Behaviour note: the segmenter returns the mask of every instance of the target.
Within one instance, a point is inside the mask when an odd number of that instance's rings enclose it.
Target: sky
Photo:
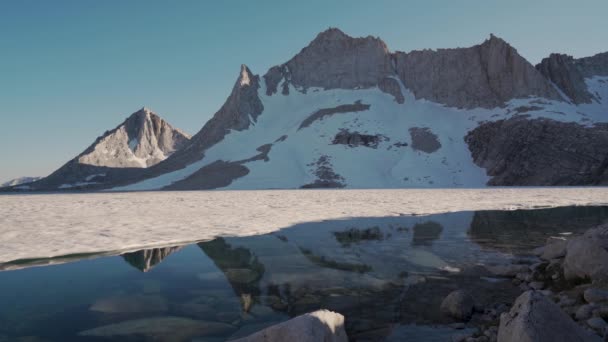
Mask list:
[[[192,134],[196,133],[224,102],[237,78],[241,64],[247,64],[254,73],[263,75],[269,67],[285,62],[307,45],[318,33],[330,27],[337,27],[352,36],[379,36],[394,51],[462,47],[480,44],[492,33],[506,40],[534,65],[554,51],[580,57],[608,51],[608,0],[534,0],[494,1],[490,0],[362,1],[356,0],[258,1],[150,0],[0,0],[0,181],[22,176],[45,176],[84,150],[100,135],[118,125],[130,114],[145,106],[159,114],[171,124]]]

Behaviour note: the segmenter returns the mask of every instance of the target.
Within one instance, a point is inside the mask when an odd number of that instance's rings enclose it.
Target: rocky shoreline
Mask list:
[[[485,266],[488,272],[499,279],[507,278],[523,292],[512,305],[501,303],[483,307],[478,305],[474,294],[462,289],[455,290],[445,297],[441,304],[441,313],[455,320],[449,327],[463,331],[452,335],[452,342],[489,342],[542,341],[608,341],[608,245],[608,224],[591,229],[579,236],[567,235],[549,238],[545,246],[535,249],[531,258],[515,258],[510,265]],[[310,336],[323,336],[325,341],[345,341],[344,318],[341,314],[325,311],[316,311],[268,328],[246,338],[242,341],[275,341],[278,331],[282,334],[301,332],[302,341],[313,341]],[[311,330],[316,326],[324,327],[315,335]],[[333,333],[328,334],[325,330],[328,326]]]

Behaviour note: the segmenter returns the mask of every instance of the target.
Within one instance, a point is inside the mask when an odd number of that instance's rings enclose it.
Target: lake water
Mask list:
[[[596,206],[528,210],[459,212],[422,216],[376,217],[332,220],[299,224],[272,233],[246,237],[223,237],[182,246],[173,246],[135,251],[72,255],[51,259],[29,259],[0,264],[0,341],[221,341],[244,336],[300,314],[323,308],[345,315],[347,333],[353,341],[446,341],[457,331],[448,325],[455,322],[439,313],[440,301],[453,289],[464,288],[470,290],[481,304],[510,303],[521,292],[511,281],[493,277],[481,266],[511,262],[531,263],[531,250],[544,243],[547,237],[580,232],[608,220],[608,207]]]

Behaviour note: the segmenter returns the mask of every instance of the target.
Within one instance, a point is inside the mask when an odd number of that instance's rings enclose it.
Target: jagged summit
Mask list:
[[[264,82],[244,64],[240,66],[235,82],[224,104],[188,142],[177,143],[182,132],[172,128],[145,106],[117,127],[99,138],[92,146],[55,174],[42,181],[53,179],[52,185],[94,183],[92,187],[124,190],[233,188],[237,189],[290,188],[317,186],[377,187],[437,186],[481,186],[487,182],[486,164],[475,164],[463,137],[481,125],[525,114],[531,117],[573,122],[583,125],[604,122],[608,86],[608,57],[608,53],[580,59],[555,54],[535,68],[506,41],[493,34],[479,44],[468,47],[404,52],[391,52],[383,41],[376,37],[352,37],[337,28],[329,28],[315,36],[310,43],[286,62],[272,67],[263,75]],[[596,99],[587,107],[576,106],[581,100],[568,102],[580,91]],[[484,146],[490,143],[483,130],[476,130],[474,146]],[[563,179],[546,181],[552,184],[564,184],[576,178],[568,174]],[[520,177],[511,183],[524,184],[535,177]],[[600,129],[592,132],[580,127],[583,135],[604,134]],[[567,89],[572,80],[578,80],[573,92]],[[581,185],[593,177],[576,177]],[[518,137],[506,132],[504,140]],[[586,167],[596,170],[591,160]],[[487,160],[481,151],[480,163]],[[526,127],[524,122],[510,127]],[[565,137],[551,137],[561,142]],[[512,165],[505,161],[505,171]],[[557,126],[553,121],[546,126]]]

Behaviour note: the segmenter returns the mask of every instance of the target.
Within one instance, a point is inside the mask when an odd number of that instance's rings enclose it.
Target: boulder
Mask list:
[[[263,330],[243,338],[232,341],[245,342],[259,342],[282,341],[316,342],[316,341],[333,342],[346,342],[348,339],[344,327],[344,317],[337,313],[326,310],[319,310],[314,312],[302,315],[282,323],[274,325]]]
[[[488,271],[494,275],[498,276],[509,277],[514,277],[518,274],[527,272],[529,269],[529,267],[525,265],[518,265],[512,264],[510,265],[504,265],[488,266],[484,266]]]
[[[550,260],[563,257],[566,255],[566,251],[567,241],[562,238],[557,238],[551,237],[547,240],[547,244],[544,247],[543,251],[540,257],[545,260]]]
[[[568,240],[566,255],[564,262],[564,274],[566,279],[573,280],[580,279],[599,280],[608,278],[608,225],[605,225],[589,230],[582,236]]]
[[[455,290],[448,295],[442,302],[440,308],[442,313],[446,314],[454,318],[464,320],[469,318],[472,314],[474,309],[475,303],[473,298],[466,292],[462,290]]]
[[[568,341],[602,341],[600,337],[592,334],[577,324],[564,312],[555,304],[538,292],[528,291],[518,297],[510,311],[501,315],[497,342],[545,342]]]
[[[608,301],[608,290],[599,289],[595,288],[589,288],[584,291],[583,295],[585,300],[589,303],[595,303]]]

